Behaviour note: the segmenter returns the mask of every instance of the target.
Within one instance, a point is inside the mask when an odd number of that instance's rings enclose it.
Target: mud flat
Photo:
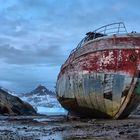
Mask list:
[[[0,116],[0,140],[80,140],[78,139],[85,140],[93,140],[91,139],[98,140],[134,140],[132,139],[139,140],[140,138],[140,117],[138,116],[132,116],[127,119],[121,120],[108,120],[86,119],[82,119],[76,118],[67,120],[66,116],[36,116],[32,117],[26,116],[19,117],[19,116],[12,117]]]

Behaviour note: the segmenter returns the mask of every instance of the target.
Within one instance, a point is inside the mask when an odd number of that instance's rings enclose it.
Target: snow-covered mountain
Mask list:
[[[35,89],[28,93],[22,94],[24,96],[30,97],[35,95],[40,96],[48,95],[53,96],[55,96],[55,93],[49,90],[44,86],[43,85],[39,85],[39,86],[35,88]]]
[[[48,107],[61,107],[58,101],[57,100],[55,93],[47,89],[45,86],[40,85],[32,91],[28,93],[22,94],[20,96],[21,98],[27,102],[28,102],[35,107],[39,106]]]
[[[48,111],[52,111],[59,110],[61,112],[65,112],[64,110],[59,103],[56,97],[56,94],[53,92],[47,89],[45,86],[39,85],[39,86],[30,92],[28,93],[26,93],[19,95],[21,99],[31,104],[38,112],[39,113],[47,112],[48,109]]]

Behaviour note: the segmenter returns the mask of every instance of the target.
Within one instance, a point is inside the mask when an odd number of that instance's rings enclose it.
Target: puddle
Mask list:
[[[35,139],[40,140],[64,140],[64,139],[61,133],[54,133],[56,134],[52,134],[48,136],[44,136],[38,137]]]

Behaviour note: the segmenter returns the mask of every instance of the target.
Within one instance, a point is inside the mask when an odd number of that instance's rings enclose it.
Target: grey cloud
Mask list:
[[[65,55],[63,55],[61,51],[61,47],[57,46],[52,46],[44,48],[40,48],[39,50],[36,46],[36,49],[32,50],[25,50],[17,49],[11,46],[7,45],[2,45],[4,46],[0,46],[0,57],[5,63],[12,64],[22,65],[31,64],[29,65],[38,64],[43,64],[52,66],[53,65],[59,65],[64,61],[65,57]]]
[[[6,37],[5,37],[0,37],[0,44],[5,44],[7,42],[8,43],[12,41],[8,38]]]
[[[99,27],[96,25],[101,25],[122,20],[123,21],[133,20],[139,17],[139,13],[135,14],[134,11],[136,10],[130,10],[128,4],[126,3],[133,3],[130,1],[115,1],[115,2],[110,0],[106,2],[102,2],[102,4],[99,2],[90,0],[84,1],[86,0],[69,1],[63,0],[59,2],[56,0],[47,1],[41,0],[40,1],[36,0],[32,1],[33,0],[25,0],[21,1],[19,0],[18,3],[7,8],[6,16],[7,15],[11,15],[12,19],[13,20],[10,20],[11,18],[6,22],[12,24],[7,26],[14,26],[9,28],[16,28],[16,26],[20,25],[24,29],[18,32],[10,30],[11,31],[6,31],[8,35],[16,36],[16,37],[29,35],[31,37],[34,32],[35,31],[39,32],[43,32],[43,28],[46,33],[46,34],[51,32],[50,28],[56,28],[65,34],[65,32],[71,32],[75,33],[80,36],[81,34],[87,32],[85,31],[93,30]],[[133,14],[133,17],[129,16],[125,16],[128,14],[130,15]],[[49,26],[43,25],[42,23],[47,23],[48,25]],[[55,30],[55,34],[57,34],[57,31]],[[137,6],[133,4],[132,4],[132,6]]]

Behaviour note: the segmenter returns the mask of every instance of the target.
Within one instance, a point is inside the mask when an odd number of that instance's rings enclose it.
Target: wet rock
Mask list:
[[[0,89],[0,114],[5,115],[33,115],[37,114],[33,107],[30,104],[26,103],[20,99],[21,98],[12,95],[5,91],[6,90]]]
[[[122,135],[124,134],[124,131],[120,131],[119,134]]]
[[[126,133],[131,133],[132,131],[131,130],[127,130]]]
[[[27,127],[23,127],[23,129],[27,129]]]
[[[129,126],[129,124],[125,124],[122,126],[127,127]]]
[[[74,128],[79,129],[77,128],[82,128],[84,126],[77,125],[72,128]]]

